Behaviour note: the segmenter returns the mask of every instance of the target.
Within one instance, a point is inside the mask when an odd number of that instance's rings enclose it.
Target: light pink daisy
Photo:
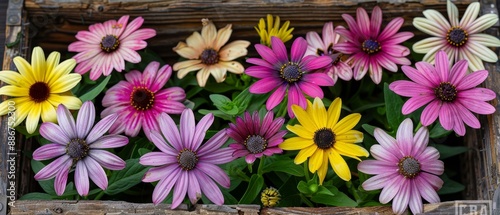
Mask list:
[[[324,56],[330,56],[332,59],[332,63],[323,70],[333,79],[334,83],[336,82],[338,77],[346,81],[351,80],[353,75],[351,66],[346,62],[341,60],[347,55],[338,52],[333,49],[334,46],[339,43],[344,42],[344,40],[334,29],[332,22],[325,23],[322,31],[322,35],[323,39],[315,32],[307,32],[306,39],[308,43],[308,47],[305,56],[311,55]],[[335,29],[342,29],[345,27],[339,26]]]
[[[371,155],[377,160],[365,160],[358,164],[358,170],[367,174],[371,174],[376,175],[366,180],[362,185],[363,189],[368,191],[382,189],[379,199],[380,203],[385,204],[392,200],[392,208],[395,213],[402,214],[407,209],[408,204],[413,214],[423,213],[423,207],[422,198],[431,203],[439,203],[440,199],[436,191],[442,187],[443,182],[438,176],[444,172],[444,163],[439,160],[439,152],[433,147],[428,147],[429,137],[429,133],[426,127],[421,127],[413,136],[413,124],[411,119],[405,119],[398,128],[395,139],[378,127],[374,131],[375,138],[379,144],[373,145],[370,149]]]
[[[398,68],[397,64],[404,65],[410,65],[411,63],[405,56],[410,55],[410,50],[406,47],[399,44],[414,36],[412,32],[398,32],[405,20],[400,17],[395,18],[380,32],[382,20],[382,10],[376,5],[373,10],[370,18],[364,8],[358,8],[356,12],[357,22],[350,14],[343,14],[342,17],[347,22],[349,29],[337,29],[336,32],[345,38],[347,42],[336,44],[334,49],[342,53],[352,55],[348,60],[352,60],[354,69],[353,71],[355,80],[359,80],[363,78],[368,70],[371,79],[377,84],[380,83],[382,76],[382,67],[392,72],[397,72]]]
[[[466,133],[464,123],[473,128],[480,128],[480,124],[478,120],[471,112],[479,114],[491,114],[495,112],[495,108],[490,104],[485,102],[496,98],[496,93],[489,89],[476,87],[484,81],[488,75],[488,71],[484,70],[480,70],[467,75],[468,61],[464,60],[459,61],[450,68],[447,56],[444,51],[439,51],[436,55],[436,65],[434,66],[426,62],[420,62],[416,63],[416,69],[409,66],[403,66],[402,69],[405,74],[411,81],[403,80],[399,80],[390,84],[389,88],[397,94],[402,96],[411,97],[403,106],[402,111],[403,114],[409,114],[421,107],[427,105],[422,112],[421,119],[422,125],[427,126],[435,121],[439,116],[439,121],[443,128],[447,130],[453,129],[457,134],[462,136]]]
[[[255,44],[256,50],[263,59],[257,58],[248,58],[247,62],[255,65],[248,68],[244,71],[247,75],[261,79],[250,86],[249,91],[255,94],[264,94],[273,91],[266,103],[267,110],[271,110],[280,103],[288,92],[288,113],[290,117],[295,117],[291,108],[292,105],[298,105],[304,109],[308,106],[304,93],[314,98],[315,97],[323,98],[324,94],[320,86],[331,86],[335,83],[328,75],[313,71],[323,69],[333,61],[329,56],[314,56],[312,55],[304,57],[307,47],[307,41],[301,37],[294,40],[291,49],[291,58],[289,59],[285,45],[278,37],[271,37],[271,48],[261,44]]]
[[[120,133],[124,132],[127,136],[136,137],[142,128],[149,139],[151,130],[158,130],[157,119],[161,113],[176,114],[180,114],[186,108],[182,102],[185,98],[185,93],[183,89],[179,87],[173,87],[162,89],[169,79],[172,73],[172,68],[168,65],[159,68],[160,64],[153,61],[147,66],[142,74],[136,70],[131,71],[125,74],[126,81],[121,81],[107,91],[103,99],[102,104],[105,108],[100,115],[104,117],[114,113],[118,113],[119,117],[110,129],[110,133]]]
[[[72,52],[80,52],[73,57],[78,64],[74,71],[80,74],[87,73],[90,69],[90,80],[97,80],[101,75],[109,76],[114,68],[118,73],[125,69],[125,61],[133,63],[140,63],[141,57],[136,51],[144,48],[148,45],[144,40],[154,37],[156,34],[156,30],[147,28],[139,29],[145,20],[141,17],[138,17],[128,24],[129,15],[124,15],[118,21],[114,20],[110,20],[103,23],[97,23],[89,26],[89,31],[79,31],[75,37],[79,40],[70,44],[68,50]]]
[[[153,167],[148,170],[142,180],[144,182],[150,182],[159,181],[154,190],[152,195],[153,203],[157,205],[162,202],[173,189],[173,199],[171,208],[177,208],[182,202],[187,194],[191,203],[194,204],[201,198],[202,192],[210,201],[221,206],[224,202],[224,198],[220,189],[215,182],[227,189],[230,185],[230,180],[227,174],[217,165],[227,163],[233,160],[232,154],[234,150],[228,147],[220,148],[228,139],[225,129],[221,130],[208,140],[206,143],[202,144],[204,138],[207,131],[213,122],[214,118],[211,113],[204,116],[196,126],[194,114],[191,109],[185,109],[181,116],[179,129],[173,120],[168,114],[162,113],[159,118],[159,125],[161,133],[156,131],[151,132],[152,141],[160,151],[147,153],[140,158],[140,164]]]

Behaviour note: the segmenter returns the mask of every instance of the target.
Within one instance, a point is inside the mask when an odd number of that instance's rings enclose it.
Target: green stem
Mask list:
[[[95,200],[99,200],[103,197],[101,196],[104,196],[105,193],[103,192],[105,191],[102,191],[98,193],[98,195],[93,199]]]
[[[281,103],[280,108],[277,113],[276,118],[281,117],[285,117],[285,116],[287,112],[287,102],[288,98],[286,96],[283,101]]]
[[[422,126],[421,122],[419,120],[419,122],[415,129],[415,132],[419,130]]]
[[[265,157],[267,156],[262,156],[260,159],[259,165],[258,167],[257,174],[262,176],[263,174],[263,169],[265,161]]]
[[[307,162],[304,162],[303,165],[304,169],[303,167],[305,177],[306,179],[306,181],[310,181],[310,176],[309,174]]]
[[[303,200],[305,204],[309,207],[314,207],[313,203],[306,198],[308,197],[303,196],[305,195],[301,193],[298,195],[300,195],[302,202]]]

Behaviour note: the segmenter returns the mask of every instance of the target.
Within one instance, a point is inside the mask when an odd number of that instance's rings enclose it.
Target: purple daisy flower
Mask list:
[[[102,167],[112,170],[120,170],[125,167],[125,163],[121,158],[104,149],[121,147],[128,143],[128,138],[121,135],[104,135],[115,121],[118,116],[114,114],[104,118],[93,127],[95,116],[95,109],[92,102],[88,101],[82,105],[77,117],[76,123],[68,109],[63,105],[59,105],[57,111],[57,120],[59,125],[49,122],[43,123],[40,128],[40,133],[43,137],[52,142],[42,146],[33,152],[33,159],[38,161],[58,158],[40,170],[34,177],[37,180],[47,180],[55,177],[54,187],[57,195],[62,195],[65,190],[69,172],[74,169],[75,186],[80,196],[84,196],[88,195],[89,189],[89,177],[100,188],[104,190],[107,188],[108,182],[107,176]]]
[[[232,154],[234,150],[228,147],[220,148],[228,139],[225,129],[218,132],[204,144],[202,144],[205,135],[210,126],[213,122],[214,118],[212,114],[206,114],[199,122],[196,126],[195,119],[191,109],[185,109],[181,115],[179,130],[171,117],[167,113],[162,113],[159,118],[159,125],[161,133],[152,130],[151,135],[152,141],[161,152],[151,152],[146,154],[140,158],[140,164],[147,166],[155,166],[148,170],[143,178],[143,182],[150,182],[159,181],[154,190],[152,198],[154,204],[157,205],[162,202],[173,188],[173,200],[171,208],[175,208],[179,206],[187,194],[191,202],[195,204],[201,196],[203,191],[205,196],[215,204],[221,205],[225,202],[221,191],[215,182],[228,189],[230,185],[230,180],[228,176],[217,164],[224,164],[233,160]]]
[[[233,156],[237,158],[245,156],[246,162],[250,164],[254,162],[258,158],[262,157],[263,155],[270,156],[276,153],[282,153],[282,149],[277,146],[283,142],[283,136],[288,132],[285,130],[278,130],[282,127],[285,120],[281,117],[274,119],[274,115],[272,111],[267,112],[263,119],[262,124],[257,111],[255,111],[251,117],[250,112],[245,112],[244,117],[245,118],[237,117],[235,124],[230,124],[226,134],[237,142],[229,145],[229,147],[235,149]]]
[[[488,77],[488,70],[479,70],[467,75],[468,60],[461,60],[454,64],[450,70],[449,61],[446,52],[440,50],[436,55],[436,65],[434,66],[426,62],[416,62],[416,69],[409,66],[403,66],[402,69],[405,74],[411,81],[403,80],[399,80],[390,84],[389,88],[397,94],[402,96],[411,97],[402,107],[402,113],[406,115],[411,113],[421,107],[427,105],[424,109],[421,115],[421,119],[422,125],[427,126],[431,124],[439,117],[439,121],[443,128],[447,130],[453,129],[457,134],[463,136],[466,132],[464,123],[473,128],[480,128],[479,120],[470,112],[481,114],[491,114],[495,112],[495,108],[490,104],[485,102],[496,98],[495,92],[489,89],[477,87],[480,84]]]
[[[422,197],[430,203],[439,203],[440,199],[436,192],[442,187],[443,182],[438,176],[444,172],[444,163],[439,160],[439,152],[433,147],[427,147],[429,140],[429,133],[426,127],[421,127],[413,136],[413,124],[411,119],[405,119],[398,129],[395,139],[380,128],[374,129],[374,136],[378,143],[372,146],[370,150],[371,154],[376,160],[365,160],[358,164],[358,170],[367,174],[371,174],[376,175],[365,181],[362,185],[363,189],[368,190],[375,190],[382,189],[379,199],[380,203],[385,204],[393,199],[392,206],[394,212],[401,215],[406,209],[409,206],[413,214],[423,213],[423,208]]]
[[[271,37],[271,48],[261,44],[255,44],[256,50],[263,59],[257,58],[250,58],[246,61],[256,65],[246,69],[245,73],[260,80],[251,85],[249,91],[255,94],[263,94],[275,90],[270,96],[266,103],[267,110],[271,110],[281,103],[288,91],[288,113],[290,117],[295,117],[291,108],[292,105],[298,105],[304,109],[308,106],[304,93],[314,98],[315,97],[323,98],[324,94],[320,86],[333,86],[334,82],[327,74],[321,73],[311,73],[315,70],[322,69],[331,64],[333,60],[328,56],[314,56],[312,55],[304,57],[308,45],[306,40],[300,37],[294,40],[291,49],[291,60],[287,55],[287,50],[283,42],[277,37]]]

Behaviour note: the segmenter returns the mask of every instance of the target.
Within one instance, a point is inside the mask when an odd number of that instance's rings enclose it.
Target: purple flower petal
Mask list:
[[[255,47],[256,50],[263,59],[267,61],[275,67],[275,69],[279,68],[281,65],[281,64],[276,55],[271,48],[261,44],[256,44]]]
[[[220,148],[228,139],[228,137],[225,129],[222,129],[222,130],[218,132],[213,136],[204,144],[199,148],[197,153],[199,157],[202,157],[214,152]]]
[[[64,105],[60,104],[57,109],[57,117],[59,125],[63,133],[65,133],[67,137],[72,138],[73,138],[77,137],[75,123],[73,117],[69,111]]]
[[[170,192],[173,187],[176,183],[179,176],[179,174],[181,170],[180,168],[176,168],[172,170],[174,171],[169,172],[165,172],[166,177],[160,180],[158,184],[156,186],[153,192],[152,199],[154,205],[157,205],[163,201],[167,196]],[[144,178],[143,181],[145,180]]]
[[[219,167],[213,164],[200,162],[197,165],[197,169],[213,179],[216,182],[225,188],[229,188],[230,184],[230,180],[226,173]]]
[[[198,201],[197,200],[201,198],[202,194],[200,185],[197,178],[196,179],[195,174],[189,174],[188,181],[189,186],[188,187],[188,191],[187,189],[188,196],[192,204],[194,204]]]
[[[214,117],[212,113],[205,115],[198,123],[195,130],[194,135],[193,141],[192,150],[197,150],[200,146],[203,141],[204,138],[207,131],[210,127],[212,124],[214,120]]]
[[[357,24],[359,27],[360,33],[362,33],[362,35],[366,35],[366,36],[370,35],[370,18],[367,13],[365,9],[361,7],[358,7],[356,11],[356,16]],[[382,14],[381,13],[379,14],[375,14],[380,16],[380,19]],[[375,11],[375,7],[373,10]],[[372,14],[373,16],[373,13]]]
[[[106,133],[116,120],[118,117],[118,115],[114,114],[107,116],[99,121],[90,132],[87,137],[86,140],[87,143],[92,143],[98,139],[98,138],[102,137],[104,133]]]
[[[307,105],[306,99],[298,87],[294,86],[292,86],[289,88],[288,97],[288,101],[287,108],[290,118],[294,118],[294,114],[291,108],[293,104],[294,105],[297,105],[301,107],[303,108],[301,109],[306,109]]]
[[[105,168],[112,170],[121,170],[126,167],[126,163],[121,158],[114,154],[108,151],[102,150],[90,150],[89,156],[96,161],[102,166]]]
[[[92,157],[87,157],[83,160],[82,160],[87,168],[90,179],[100,188],[103,190],[106,190],[108,185],[108,180],[103,168],[99,165],[99,163],[95,161]]]
[[[280,78],[279,75],[278,71],[274,70],[276,69],[271,69],[266,67],[260,66],[249,66],[245,71],[246,74],[252,77],[263,79],[264,78],[269,78],[271,77],[276,78]]]
[[[393,172],[394,173],[398,172],[399,169],[396,164],[392,164],[385,161],[375,160],[364,160],[358,164],[358,170],[364,173],[369,174],[377,174],[388,173]]]
[[[250,86],[249,91],[254,94],[262,94],[270,92],[278,86],[282,85],[283,82],[284,81],[274,77],[268,77],[259,80]]]
[[[151,76],[149,88],[152,92],[157,92],[162,88],[164,87],[167,82],[170,78],[172,73],[172,68],[171,66],[167,64],[160,68],[156,73],[156,70],[154,76]],[[144,73],[143,75],[145,79],[149,78]]]
[[[405,102],[402,108],[402,113],[406,115],[411,113],[418,109],[419,108],[436,99],[434,97],[430,95],[423,95],[421,96],[416,96],[411,98]]]
[[[143,182],[153,182],[158,181],[165,178],[172,173],[176,169],[180,169],[178,165],[167,165],[165,166],[153,167],[148,170],[145,174],[142,179]]]
[[[389,179],[385,186],[382,190],[379,197],[379,201],[384,204],[386,204],[396,196],[396,195],[399,191],[402,185],[404,184],[405,180],[402,176],[394,174],[393,178]]]
[[[274,70],[275,69],[273,65],[269,63],[269,62],[259,58],[249,58],[245,61],[248,63],[254,64],[255,65],[262,66],[262,67]],[[252,67],[254,67],[253,65]],[[251,68],[250,66],[249,68]]]
[[[370,148],[370,152],[373,157],[378,160],[381,160],[387,162],[394,163],[398,163],[399,161],[399,157],[398,157],[392,152],[390,152],[386,149],[380,145],[374,145]]]
[[[127,144],[128,144],[129,139],[125,136],[119,135],[107,135],[100,137],[92,143],[88,144],[91,149],[98,149],[117,148],[123,146]]]
[[[464,100],[466,99],[461,99],[457,101],[471,111],[475,113],[482,114],[491,114],[495,112],[495,107],[494,107],[490,104],[486,102],[470,99]]]
[[[182,150],[184,148],[178,147],[180,148],[179,150],[171,147],[164,139],[162,135],[156,131],[152,131],[151,134],[151,140],[157,148],[161,150],[164,153],[169,154],[167,155],[177,156],[178,152]]]
[[[411,187],[410,189],[411,184],[409,183],[403,183],[400,189],[394,198],[392,206],[394,212],[398,214],[402,214],[406,209],[408,205],[410,198]]]
[[[379,35],[380,29],[382,22],[382,11],[379,6],[375,6],[373,9],[371,16],[371,19],[369,23],[370,24],[369,28],[370,27],[369,31],[367,33],[371,35],[372,38],[376,38]]]
[[[434,122],[438,117],[440,111],[441,105],[441,101],[438,100],[434,100],[425,107],[422,113],[421,118],[422,125],[427,126],[428,126]]]
[[[440,199],[436,192],[436,190],[428,183],[424,177],[418,177],[414,179],[419,190],[419,192],[422,197],[423,198],[430,203],[436,203],[440,202]],[[437,178],[439,177],[435,177],[440,180],[442,179]],[[441,185],[442,183],[442,181],[441,180]]]
[[[295,39],[291,47],[291,61],[294,62],[300,62],[304,55],[307,50],[307,42],[304,38],[300,37],[299,37]]]
[[[440,175],[444,173],[444,164],[442,161],[438,160],[428,160],[424,162],[420,162],[421,168],[421,170],[431,174]]]
[[[298,84],[300,89],[300,91],[304,92],[304,93],[313,98],[317,97],[322,98],[324,97],[323,91],[319,86],[308,82],[303,81]]]
[[[47,144],[40,147],[33,152],[33,159],[38,161],[51,159],[65,154],[66,152],[66,147],[63,145],[55,143],[50,143],[52,144]]]
[[[390,181],[392,179],[399,176],[397,175],[400,173],[382,173],[384,174],[379,174],[372,177],[366,180],[362,185],[363,189],[368,191],[381,189],[382,188],[386,186]]]
[[[208,199],[214,203],[214,204],[221,205],[224,203],[224,199],[222,193],[219,188],[208,176],[203,173],[198,171],[198,169],[196,169],[195,176],[199,180],[201,189],[202,191]]]
[[[87,196],[89,191],[89,177],[87,168],[84,162],[80,161],[81,162],[77,162],[75,170],[75,176],[74,174],[75,180],[75,184],[77,191],[80,196]]]
[[[311,73],[303,76],[302,79],[303,81],[315,84],[321,86],[333,86],[334,82],[328,76],[328,75],[321,73]]]
[[[437,72],[440,78],[441,82],[446,82],[450,81],[449,78],[450,71],[449,70],[449,63],[448,58],[445,51],[438,51],[436,55],[435,66]]]
[[[179,130],[180,130],[181,139],[182,143],[181,144],[186,148],[193,150],[193,145],[194,147],[193,141],[193,137],[195,133],[195,125],[196,127],[193,111],[190,109],[185,109],[181,115],[180,124]]]
[[[71,163],[72,161],[71,157],[67,155],[63,155],[50,163],[39,171],[39,172],[35,174],[34,178],[39,181],[42,180],[47,180],[52,178],[56,176],[56,174],[60,171],[62,167],[66,166],[66,163]]]
[[[410,183],[410,195],[409,206],[412,213],[417,214],[422,213],[423,211],[423,205],[419,191],[419,187],[417,187],[416,183],[413,179]]]
[[[63,195],[66,187],[69,171],[71,170],[72,162],[64,162],[63,165],[58,167],[59,169],[55,177],[54,183],[54,187],[56,194],[60,196]]]
[[[288,63],[289,60],[288,59],[287,50],[283,42],[278,37],[272,36],[271,39],[271,44],[272,50],[276,56],[277,60],[282,64]],[[263,58],[267,60],[266,57],[265,57],[261,55]],[[270,62],[274,65],[276,65],[276,63],[274,63]]]
[[[413,124],[411,120],[412,119],[406,118],[400,125],[397,131],[396,138],[399,147],[404,155],[410,155],[411,153],[414,142],[413,141]]]
[[[421,127],[416,133],[414,137],[413,138],[414,145],[411,153],[413,155],[418,155],[422,153],[424,151],[428,144],[429,140],[429,133],[427,128],[425,127]]]
[[[271,110],[275,107],[282,102],[286,92],[288,84],[280,84],[282,85],[278,86],[276,90],[271,94],[266,103],[266,108],[267,110]]]
[[[378,36],[378,41],[384,41],[389,38],[396,34],[404,23],[404,19],[400,17],[395,17],[397,18],[392,19],[382,31]]]
[[[223,164],[228,163],[235,159],[233,156],[233,153],[234,149],[229,147],[225,148],[223,148],[209,154],[206,154],[202,156],[199,156],[200,162],[204,162],[212,164]]]
[[[90,101],[85,101],[79,110],[76,122],[76,128],[77,137],[81,139],[85,139],[85,138],[92,128],[94,124],[95,116],[95,108],[92,102]]]
[[[303,69],[307,71],[311,71],[321,69],[323,69],[328,66],[332,63],[332,59],[328,56],[321,56],[319,57],[313,56],[309,55],[311,56],[306,56],[304,60],[303,58],[304,66],[303,64]]]
[[[70,139],[62,129],[57,125],[51,122],[46,122],[41,125],[41,126],[39,130],[40,134],[46,139],[52,142],[64,145],[68,143],[69,143]]]
[[[384,160],[391,163],[396,163],[400,160],[395,156],[398,152],[399,154],[399,149],[397,145],[396,139],[395,139],[391,136],[379,128],[375,128],[374,132],[374,136],[377,141],[384,150],[379,152],[384,153],[380,155],[384,156],[382,160]],[[373,147],[374,146],[369,150],[372,151]],[[377,150],[379,149],[374,149]]]
[[[456,90],[460,92],[460,91],[469,89],[475,87],[484,82],[488,76],[488,71],[486,70],[479,70],[465,76],[462,80],[462,81],[456,84]]]
[[[189,175],[187,171],[181,171],[177,180],[176,184],[174,188],[173,197],[171,208],[173,209],[178,207],[181,204],[185,197],[187,193],[188,185],[189,181],[188,179]]]
[[[168,114],[164,113],[162,113],[159,120],[158,119],[160,129],[165,138],[177,151],[182,151],[180,150],[184,149],[183,144],[181,140],[180,134],[176,124],[173,120]],[[162,142],[158,141],[153,141],[157,147],[158,147],[164,152],[166,152],[170,150],[165,149],[165,151],[158,145],[163,145]],[[152,133],[152,138],[154,138],[155,134],[154,130]],[[162,136],[161,135],[156,139],[160,140],[164,138],[158,138]]]
[[[175,156],[170,156],[162,152],[150,152],[140,157],[139,163],[142,165],[147,166],[161,166],[166,165],[175,164],[179,161],[178,160]]]
[[[472,99],[482,101],[489,101],[495,99],[497,96],[495,92],[489,89],[485,88],[473,88],[471,89],[470,89],[462,91],[461,90],[459,94],[457,94],[457,100],[465,100]]]

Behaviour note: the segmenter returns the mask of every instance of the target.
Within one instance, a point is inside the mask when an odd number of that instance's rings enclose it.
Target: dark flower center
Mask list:
[[[439,86],[434,89],[434,92],[437,98],[438,98],[442,101],[446,102],[450,102],[454,101],[457,95],[457,92],[456,87],[449,82],[441,82]]]
[[[253,154],[257,154],[262,152],[266,149],[267,145],[267,143],[266,139],[259,135],[249,135],[246,139],[244,143],[244,144],[249,152]]]
[[[334,132],[329,128],[321,128],[314,133],[314,135],[313,139],[315,144],[321,149],[327,149],[332,147],[336,141],[335,138],[336,136]]]
[[[280,77],[286,80],[287,82],[292,83],[296,82],[297,81],[301,78],[303,73],[298,65],[298,64],[290,62],[290,63],[285,64],[281,67],[280,72]]]
[[[372,54],[377,52],[380,51],[381,48],[380,43],[375,40],[370,39],[366,39],[362,44],[362,50],[368,54]]]
[[[100,45],[102,50],[108,53],[110,53],[114,51],[119,47],[120,43],[120,42],[116,36],[112,35],[107,35],[103,37],[101,42]]]
[[[47,100],[50,94],[50,90],[47,84],[43,82],[37,82],[30,86],[29,93],[29,95],[32,100],[37,103],[42,102]]]
[[[200,58],[203,64],[210,65],[217,64],[219,60],[219,57],[218,52],[213,49],[209,48],[211,49],[206,49],[201,53]]]
[[[70,141],[66,146],[66,154],[70,156],[75,162],[80,160],[86,157],[89,153],[89,147],[85,140],[84,140],[77,138],[75,139],[71,139]]]
[[[154,99],[155,98],[154,93],[145,87],[134,87],[134,89],[130,96],[130,104],[137,110],[147,110],[153,107]]]
[[[399,161],[398,165],[399,169],[399,173],[405,177],[410,179],[416,177],[420,172],[421,171],[420,164],[416,159],[410,156],[405,156]]]
[[[333,49],[333,44],[330,44],[327,49],[325,54],[324,50],[318,48],[317,51],[317,55],[322,56],[327,55],[331,55],[335,53],[335,51]]]
[[[452,28],[448,30],[448,32],[446,36],[446,38],[449,44],[458,47],[462,46],[467,42],[468,38],[468,34],[467,31],[466,31],[460,27],[452,27]]]
[[[178,163],[183,170],[189,170],[193,169],[196,165],[198,161],[198,157],[196,156],[196,152],[194,152],[188,149],[182,149],[177,156]]]

